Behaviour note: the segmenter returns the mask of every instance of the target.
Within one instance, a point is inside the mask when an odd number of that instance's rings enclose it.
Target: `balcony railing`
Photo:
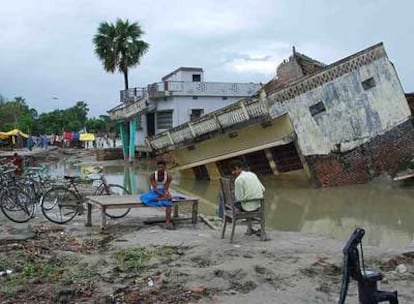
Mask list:
[[[126,119],[144,111],[148,109],[148,99],[145,90],[134,91],[132,88],[132,90],[122,91],[121,94],[121,98],[123,96],[129,101],[122,104],[108,111],[109,117],[110,115],[111,120],[117,120]],[[122,95],[122,92],[125,92],[124,95]]]
[[[210,96],[233,97],[245,97],[253,95],[260,87],[260,85],[255,83],[232,83],[210,82],[195,82],[173,81],[169,81],[165,82],[161,82],[148,85],[147,89],[141,88],[137,88],[121,91],[121,102],[126,103],[134,102],[138,100],[148,92],[149,98],[160,98],[168,96]]]
[[[120,96],[122,104],[108,111],[109,115],[112,120],[117,120],[126,119],[146,110],[148,110],[151,105],[151,99],[160,98],[168,96],[212,96],[233,97],[237,97],[241,98],[251,96],[260,88],[260,84],[250,83],[230,83],[208,82],[194,82],[172,81],[151,84],[146,88],[134,88],[121,91]],[[224,127],[226,124],[228,119],[224,119]]]
[[[145,97],[146,91],[146,89],[144,88],[131,88],[133,89],[124,90],[120,91],[120,99],[122,103],[131,103],[136,102],[144,97]]]
[[[213,134],[216,132],[223,132],[237,125],[244,124],[251,124],[259,121],[263,122],[270,119],[269,111],[263,98],[254,98],[249,100],[243,100],[219,110],[207,114],[196,120],[183,124],[171,129],[147,138],[148,143],[156,153],[162,153],[180,147],[193,144],[199,139],[204,137],[209,134]]]

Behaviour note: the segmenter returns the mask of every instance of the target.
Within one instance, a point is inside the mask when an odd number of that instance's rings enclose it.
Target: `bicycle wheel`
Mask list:
[[[39,202],[38,199],[38,189],[39,185],[38,184],[34,179],[27,177],[25,179],[20,181],[19,184],[20,189],[21,187],[21,191],[24,191],[31,199],[35,204]]]
[[[64,224],[72,220],[77,214],[82,205],[81,206],[81,201],[76,194],[76,193],[71,190],[64,187],[54,187],[45,193],[42,198],[42,202],[41,209],[44,216],[50,221],[54,223],[60,224]]]
[[[110,184],[106,187],[108,188],[103,187],[99,188],[95,194],[98,195],[126,195],[131,193],[127,190],[127,189],[120,185],[114,184]],[[123,209],[106,209],[105,212],[106,215],[112,218],[121,218],[125,216],[130,212],[130,208],[125,208]],[[108,191],[105,190],[108,189]]]
[[[1,197],[0,208],[5,216],[12,221],[18,223],[23,223],[29,221],[33,217],[35,209],[35,205],[32,200],[30,196],[16,187],[17,188],[10,188],[4,192]]]

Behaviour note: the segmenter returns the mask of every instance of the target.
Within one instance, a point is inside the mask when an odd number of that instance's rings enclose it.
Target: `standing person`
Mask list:
[[[13,155],[12,162],[12,164],[16,167],[15,172],[16,175],[21,176],[23,172],[23,159],[16,151]]]
[[[27,149],[28,147],[29,151],[32,151],[34,145],[34,141],[32,137],[33,136],[29,136],[27,139],[27,143],[26,143],[27,145]]]
[[[249,171],[243,170],[243,163],[239,160],[233,160],[230,164],[231,171],[233,176],[235,176],[235,191],[236,207],[243,211],[249,212],[250,211],[256,211],[260,206],[261,201],[260,200],[264,198],[264,194],[265,188],[255,173]],[[248,222],[247,234],[257,233],[252,228],[251,222]]]
[[[167,172],[166,167],[166,162],[162,160],[157,162],[157,170],[150,175],[151,190],[149,193],[145,193],[140,196],[140,200],[145,204],[149,206],[156,207],[166,206],[166,218],[165,229],[174,229],[174,226],[171,220],[171,213],[172,197],[169,191],[169,187],[172,180],[171,175]]]

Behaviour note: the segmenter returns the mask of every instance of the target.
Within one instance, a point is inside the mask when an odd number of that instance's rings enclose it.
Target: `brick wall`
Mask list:
[[[304,75],[300,66],[294,57],[290,57],[288,61],[285,61],[280,64],[277,68],[277,76],[279,81],[284,82],[292,81],[301,77]]]
[[[99,161],[110,160],[123,159],[123,155],[122,150],[121,148],[108,148],[104,149],[95,149],[96,153],[96,160]]]
[[[316,187],[325,187],[366,183],[375,177],[383,173],[387,173],[393,177],[399,171],[405,170],[411,165],[414,158],[414,119],[411,119],[396,127],[390,131],[374,138],[370,141],[352,150],[345,153],[332,153],[328,155],[320,155],[306,156],[305,159],[307,163],[312,177],[312,181]]]

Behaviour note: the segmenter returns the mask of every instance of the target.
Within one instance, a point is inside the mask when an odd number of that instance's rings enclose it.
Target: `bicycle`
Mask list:
[[[0,159],[0,208],[3,214],[9,219],[14,222],[21,223],[27,222],[35,216],[39,204],[43,195],[50,187],[57,180],[47,174],[48,168],[44,166],[40,167],[25,167],[24,174],[23,176],[16,176],[16,166],[9,161],[7,161]]]
[[[35,211],[35,207],[28,193],[28,187],[25,179],[17,179],[15,175],[15,168],[8,166],[1,166],[0,170],[1,172],[0,182],[1,186],[0,195],[0,209],[5,216],[12,221],[19,223],[23,223],[29,221],[34,215]]]
[[[117,184],[108,184],[104,174],[101,174],[102,168],[95,168],[99,170],[97,173],[98,177],[89,176],[88,178],[83,178],[76,176],[64,176],[65,183],[62,185],[58,185],[54,186],[44,194],[42,198],[41,209],[44,216],[50,221],[59,224],[64,224],[70,222],[77,214],[81,215],[83,212],[83,204],[85,200],[85,195],[79,190],[82,184],[92,185],[92,189],[97,188],[92,194],[95,195],[121,195],[130,194],[130,192],[122,186]],[[129,213],[130,209],[110,210],[106,210],[106,215],[112,218],[121,218],[125,216]]]
[[[52,176],[48,174],[48,167],[26,167],[24,174],[26,193],[30,196],[35,208],[34,212],[35,214],[37,209],[41,204],[43,195],[57,183],[58,183],[58,177]]]

